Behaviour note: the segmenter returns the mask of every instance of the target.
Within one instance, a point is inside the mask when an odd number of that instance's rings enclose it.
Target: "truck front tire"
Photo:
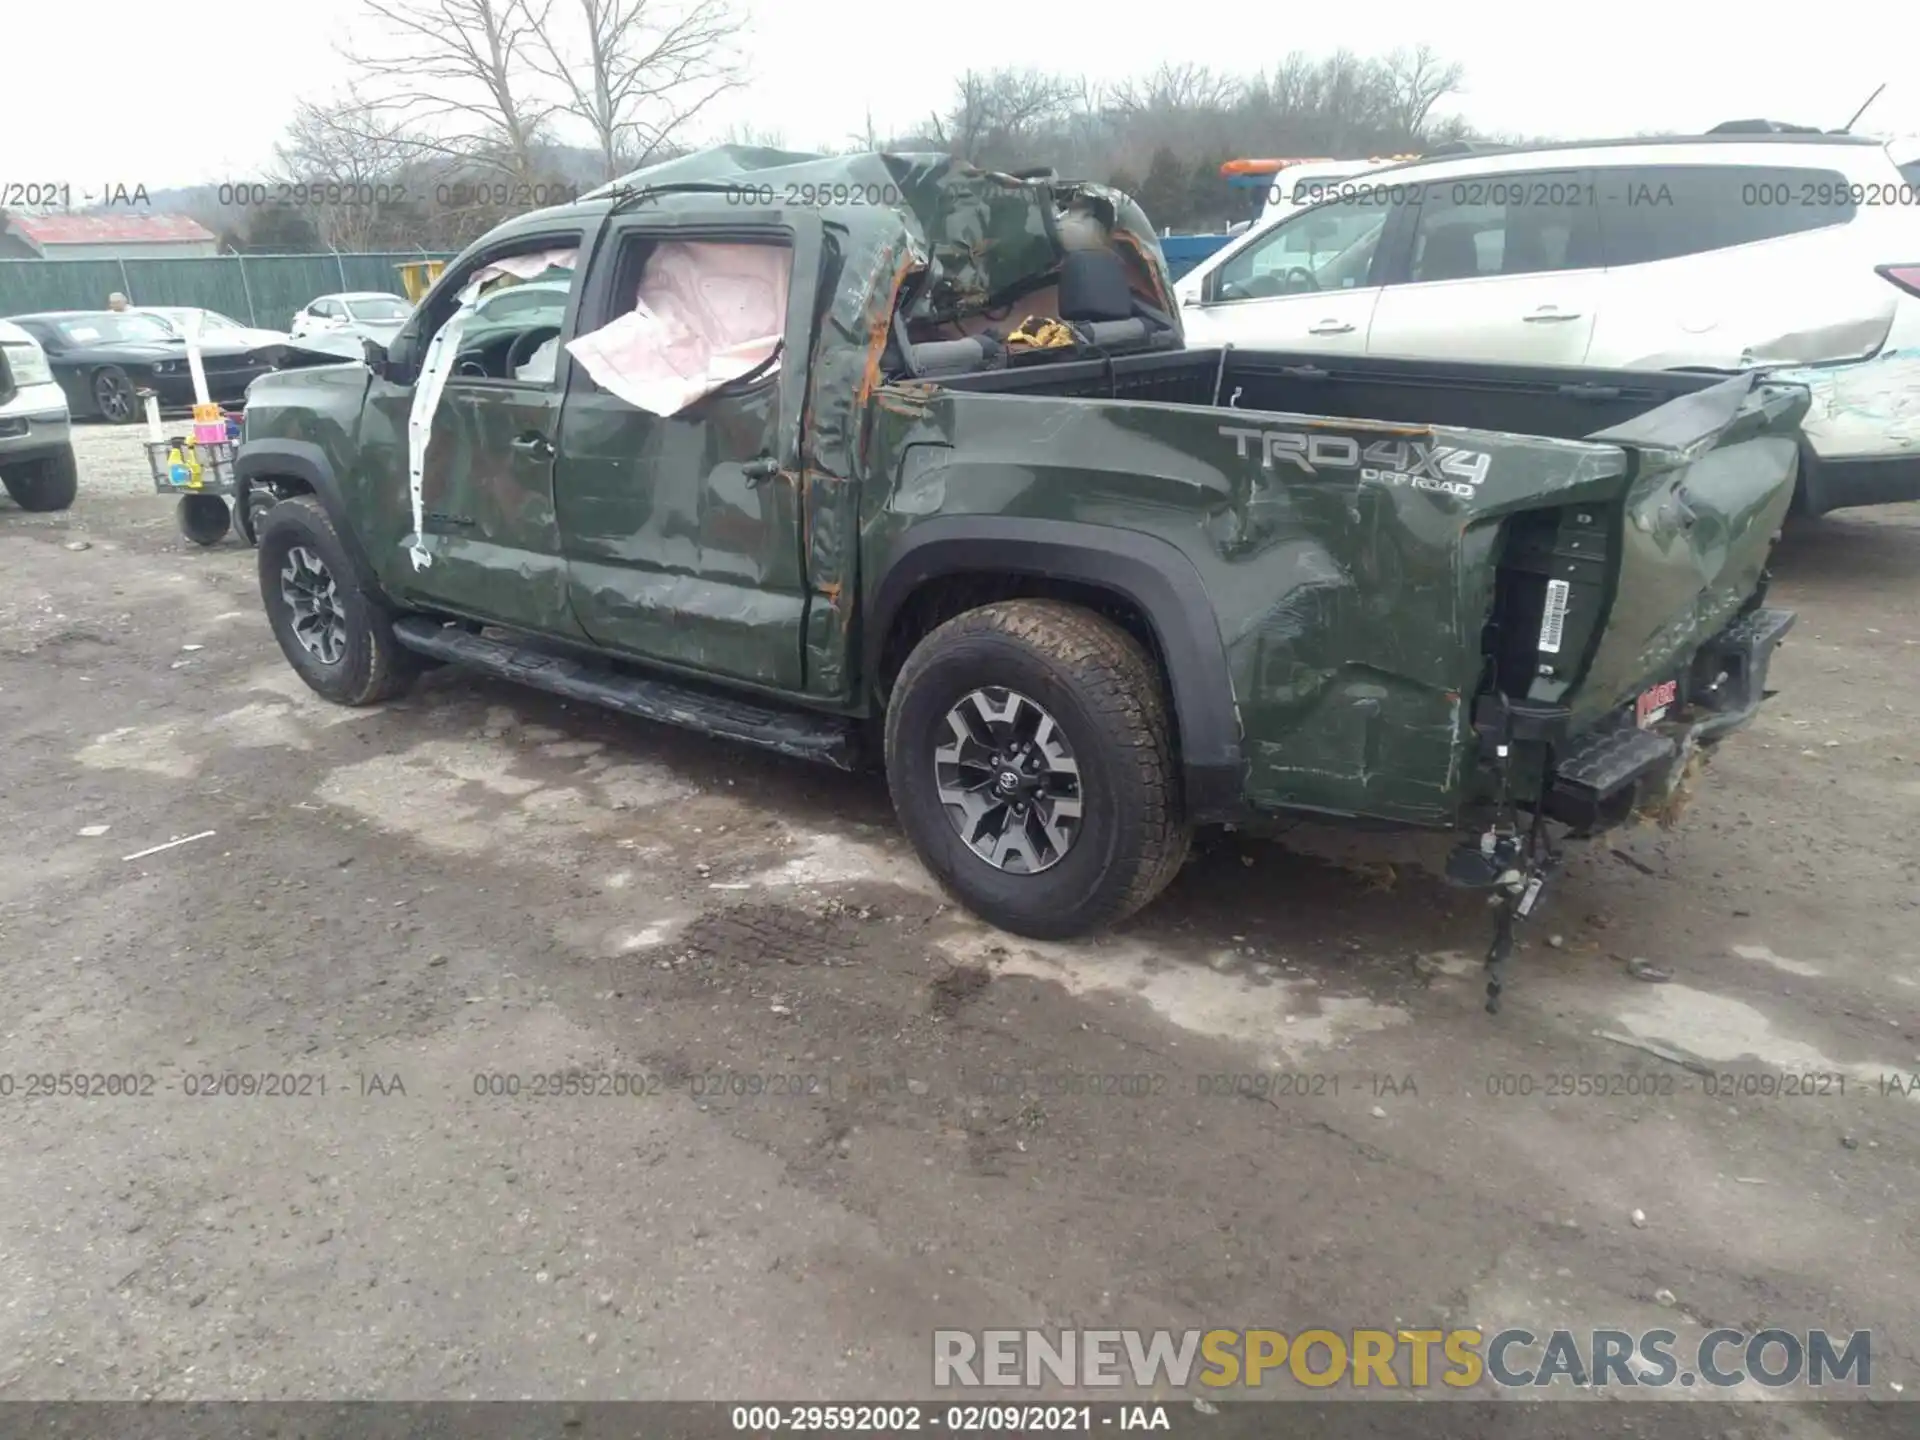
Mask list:
[[[77,495],[77,462],[70,445],[33,462],[11,467],[0,473],[0,480],[7,492],[23,510],[38,512],[64,511],[71,507]]]
[[[364,588],[326,512],[315,498],[301,495],[278,502],[263,515],[259,531],[257,565],[262,599],[276,639],[289,663],[315,692],[341,705],[365,707],[402,694],[421,670],[415,656],[397,643],[388,609]]]
[[[1049,600],[997,602],[952,618],[926,636],[910,654],[892,689],[886,723],[886,767],[897,816],[924,864],[963,905],[999,928],[1034,938],[1063,939],[1118,922],[1152,900],[1180,868],[1192,833],[1181,814],[1166,702],[1159,674],[1145,649],[1118,625],[1082,607]]]

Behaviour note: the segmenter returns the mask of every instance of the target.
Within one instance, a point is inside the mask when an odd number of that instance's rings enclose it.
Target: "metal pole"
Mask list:
[[[245,271],[243,254],[237,248],[232,252],[238,264],[248,311],[248,320],[249,326],[257,327],[257,318],[249,283]]]
[[[124,257],[115,257],[118,267],[122,282],[121,293],[125,294],[129,305],[134,303],[134,297],[132,293],[132,289],[125,266]]]
[[[344,271],[344,263],[336,247],[328,245],[335,258],[340,282],[341,292],[347,291],[347,283]]]

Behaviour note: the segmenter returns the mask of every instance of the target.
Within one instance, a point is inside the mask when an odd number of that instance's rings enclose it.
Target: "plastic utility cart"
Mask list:
[[[205,547],[219,544],[231,529],[250,545],[256,540],[252,516],[243,512],[234,473],[234,457],[240,431],[240,415],[224,411],[227,439],[215,442],[199,440],[193,432],[144,442],[157,493],[176,495],[178,527],[186,538]]]

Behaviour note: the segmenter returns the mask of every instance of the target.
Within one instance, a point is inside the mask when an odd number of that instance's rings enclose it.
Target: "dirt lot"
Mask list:
[[[1503,1015],[1482,1013],[1483,913],[1432,876],[1438,850],[1394,839],[1213,837],[1161,901],[1120,933],[1083,945],[1035,945],[987,930],[939,901],[894,828],[884,789],[441,670],[404,702],[356,713],[319,702],[282,661],[260,612],[250,549],[190,547],[140,473],[137,436],[85,429],[81,502],[68,516],[29,516],[0,501],[0,782],[11,857],[0,883],[0,1108],[0,1397],[896,1397],[928,1394],[934,1327],[1516,1325],[1873,1329],[1875,1396],[1920,1395],[1917,1105],[1880,1080],[1920,1075],[1920,731],[1920,507],[1856,513],[1789,534],[1776,594],[1800,611],[1765,719],[1726,748],[1677,832],[1638,831],[1576,856],[1522,954]],[[1863,1407],[1746,1415],[1738,1432],[1697,1406],[1662,1406],[1659,1434],[1865,1434]],[[65,1072],[153,1077],[151,1095],[25,1098],[26,1076]],[[533,1096],[534,1077],[575,1068],[609,1071],[641,1094]],[[188,1094],[224,1074],[292,1076],[293,1095]],[[1704,1058],[1717,1082],[1595,1033],[1599,1031]],[[1607,1095],[1549,1094],[1566,1073],[1606,1077]],[[1814,1075],[1816,1093],[1779,1093],[1776,1077]],[[1219,1094],[1257,1076],[1265,1097]]]

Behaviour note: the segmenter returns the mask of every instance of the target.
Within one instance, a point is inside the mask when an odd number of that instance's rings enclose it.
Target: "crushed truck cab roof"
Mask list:
[[[1131,291],[1177,336],[1181,332],[1170,276],[1148,217],[1130,197],[1106,186],[1045,175],[1009,175],[980,169],[943,154],[869,153],[833,156],[745,146],[716,147],[629,173],[569,205],[524,216],[513,228],[546,229],[558,217],[647,210],[669,223],[711,222],[716,215],[748,225],[815,216],[839,265],[811,359],[814,451],[818,463],[834,473],[849,473],[854,417],[881,381],[880,359],[907,279],[919,276],[904,315],[921,333],[934,324],[966,326],[1047,289],[1069,252],[1108,247],[1123,259]]]

